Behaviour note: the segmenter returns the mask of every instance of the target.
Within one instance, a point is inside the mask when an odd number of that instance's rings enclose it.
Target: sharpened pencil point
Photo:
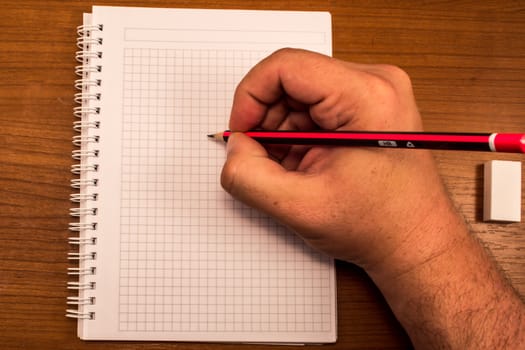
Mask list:
[[[209,139],[213,139],[215,141],[220,141],[224,139],[222,137],[223,133],[216,133],[214,134],[209,134],[207,135]]]

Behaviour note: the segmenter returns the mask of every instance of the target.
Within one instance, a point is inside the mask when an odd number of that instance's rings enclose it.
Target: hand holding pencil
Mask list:
[[[423,150],[404,152],[379,148],[319,147],[310,145],[263,145],[240,133],[232,133],[227,144],[227,160],[222,173],[222,184],[226,190],[239,199],[270,214],[295,230],[309,243],[338,258],[358,263],[366,269],[386,260],[394,251],[415,249],[419,242],[410,236],[423,219],[432,219],[439,227],[443,215],[454,217],[455,212],[451,207],[430,153]],[[256,129],[269,130],[295,130],[309,132],[315,130],[333,130],[339,132],[369,130],[395,131],[400,130],[421,132],[421,120],[412,93],[409,79],[400,69],[389,66],[373,66],[353,64],[297,50],[285,50],[271,56],[253,68],[241,82],[235,93],[230,122],[230,130],[244,132]],[[439,240],[449,236],[436,237],[435,246],[450,244]]]
[[[413,151],[403,152],[387,147],[324,147],[317,144],[300,144],[296,142],[260,143],[262,134],[277,131],[313,132],[362,133],[367,130],[422,133],[422,125],[408,76],[398,68],[386,65],[368,65],[349,63],[306,51],[287,49],[276,52],[255,66],[240,83],[235,93],[231,114],[227,146],[227,157],[221,177],[223,188],[238,199],[269,214],[298,233],[307,243],[337,258],[353,262],[363,267],[382,291],[397,317],[404,326],[416,347],[433,344],[437,347],[466,348],[468,344],[480,344],[488,337],[492,344],[500,340],[510,345],[509,336],[521,333],[519,319],[525,318],[523,305],[505,282],[477,242],[471,237],[463,220],[448,197],[430,153],[415,146]],[[522,137],[513,136],[512,147],[523,151]],[[473,326],[479,322],[487,326],[481,330]],[[247,133],[257,130],[260,134]]]

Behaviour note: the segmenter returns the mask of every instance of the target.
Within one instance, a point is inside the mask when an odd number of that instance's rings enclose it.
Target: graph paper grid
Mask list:
[[[227,125],[233,92],[237,83],[253,64],[265,56],[268,52],[235,50],[130,48],[124,50],[122,151],[118,324],[120,331],[179,332],[268,332],[277,333],[329,331],[335,327],[330,301],[335,292],[330,281],[331,260],[311,249],[293,234],[264,215],[232,199],[220,187],[219,180],[224,158],[224,145],[209,141],[205,135],[224,129]]]

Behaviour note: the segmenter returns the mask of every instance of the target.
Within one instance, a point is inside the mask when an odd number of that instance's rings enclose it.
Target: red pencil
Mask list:
[[[430,149],[476,151],[520,153],[525,153],[525,134],[521,133],[449,133],[427,132],[387,132],[365,131],[273,131],[257,130],[244,132],[244,134],[263,144],[312,145],[352,146],[418,149]],[[232,132],[228,130],[222,132],[208,135],[208,137],[218,140],[227,141]]]

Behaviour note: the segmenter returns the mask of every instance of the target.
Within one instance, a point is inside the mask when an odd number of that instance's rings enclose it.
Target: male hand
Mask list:
[[[446,236],[427,237],[422,246],[419,241],[429,225],[437,232],[451,214],[450,204],[428,151],[337,147],[275,146],[266,148],[240,133],[229,138],[227,149],[227,160],[222,173],[222,186],[236,198],[273,216],[302,236],[309,244],[335,257],[360,264],[368,270],[382,269],[384,264],[391,264],[394,254],[401,260],[395,265],[400,273],[448,248],[457,238]],[[240,83],[235,93],[230,122],[230,130],[241,132],[259,128],[271,130],[310,130],[315,129],[338,130],[416,131],[422,130],[421,120],[415,103],[409,78],[403,71],[396,67],[384,65],[364,65],[349,63],[306,51],[286,49],[273,54],[254,67]],[[412,254],[415,250],[420,252],[405,260],[406,254]]]
[[[448,198],[429,152],[420,150],[337,147],[262,146],[242,133],[234,133],[227,142],[227,158],[221,178],[223,187],[236,198],[273,216],[302,236],[311,245],[333,256],[359,264],[366,270],[381,290],[392,309],[409,334],[416,348],[487,349],[516,349],[525,347],[525,306],[472,235]],[[420,131],[421,122],[407,75],[398,68],[384,65],[361,65],[349,63],[305,51],[286,49],[275,53],[254,67],[240,83],[235,93],[230,122],[230,129],[241,132],[256,128],[292,130],[324,129],[331,130]]]

